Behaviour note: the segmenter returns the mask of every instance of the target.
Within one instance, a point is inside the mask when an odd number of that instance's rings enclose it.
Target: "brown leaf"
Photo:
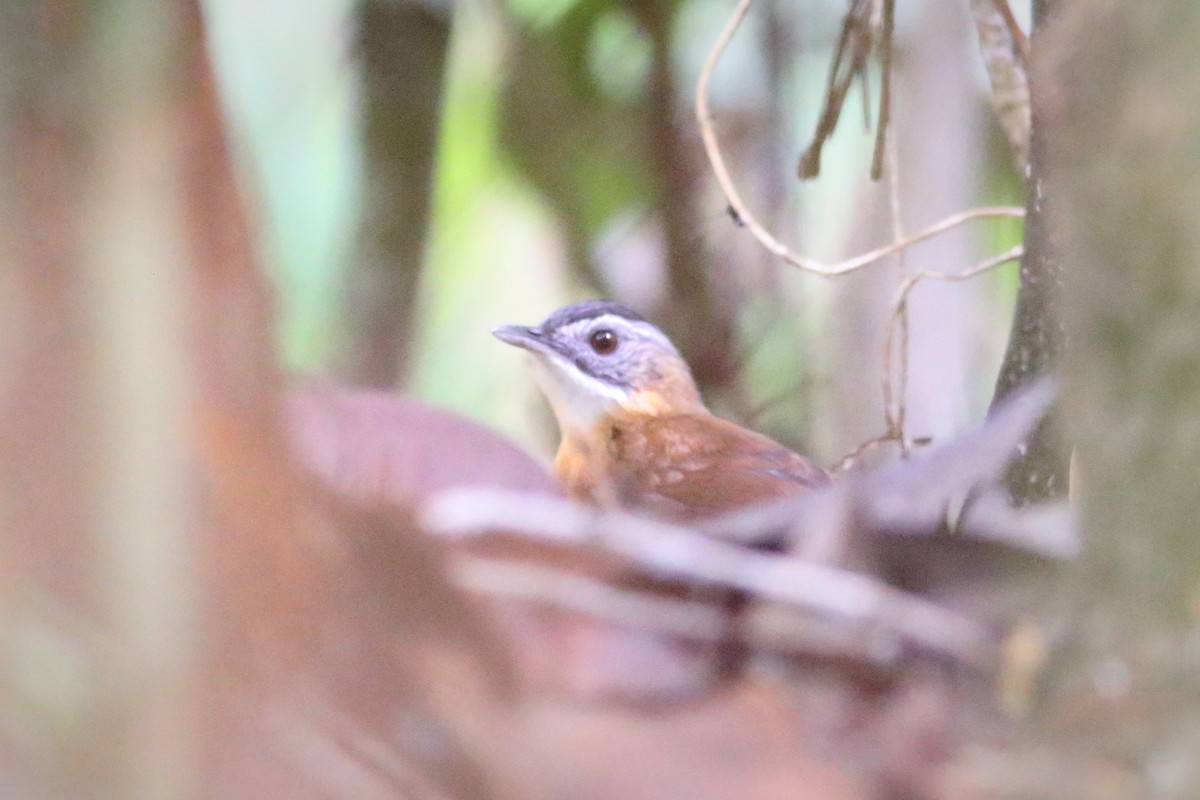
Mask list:
[[[302,463],[341,494],[357,499],[406,504],[416,503],[440,491],[457,486],[482,485],[532,491],[557,491],[553,480],[530,456],[495,432],[450,411],[439,409],[414,399],[379,390],[342,387],[331,384],[314,384],[290,391],[285,400],[285,419],[291,441]]]

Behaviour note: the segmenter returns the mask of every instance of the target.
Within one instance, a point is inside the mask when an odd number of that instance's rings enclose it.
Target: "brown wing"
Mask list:
[[[709,414],[688,414],[632,420],[620,427],[610,446],[616,467],[615,483],[629,504],[682,520],[715,515],[754,503],[801,492],[828,483],[828,475],[820,468],[771,439]]]

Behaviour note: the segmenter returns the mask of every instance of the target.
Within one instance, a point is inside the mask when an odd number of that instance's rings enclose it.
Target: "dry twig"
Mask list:
[[[897,590],[866,575],[791,556],[756,552],[683,528],[618,511],[599,512],[569,501],[553,497],[484,489],[463,489],[444,493],[427,505],[423,516],[426,528],[446,536],[479,536],[499,531],[566,545],[592,545],[629,562],[632,566],[659,577],[735,588],[765,603],[792,608],[837,621],[845,630],[856,631],[862,638],[874,640],[882,634],[983,669],[990,661],[993,646],[986,634],[971,621],[922,598]]]
[[[854,0],[843,21],[842,28],[831,65],[825,99],[812,142],[801,158],[798,170],[801,179],[815,178],[819,173],[822,149],[829,136],[833,133],[839,120],[844,102],[855,77],[861,77],[863,84],[863,102],[864,116],[869,119],[869,107],[866,62],[871,48],[870,17],[873,6],[872,0]],[[843,64],[850,64],[843,71]]]
[[[464,589],[492,597],[507,598],[580,613],[625,626],[699,643],[721,645],[731,636],[727,609],[698,603],[694,599],[657,595],[634,589],[619,588],[603,581],[550,567],[509,560],[463,556],[452,564],[453,581]],[[901,653],[894,638],[863,636],[832,621],[815,619],[792,607],[762,606],[748,609],[738,627],[738,634],[754,652],[771,652],[794,656],[886,666]]]
[[[600,580],[554,568],[520,561],[477,557],[463,557],[455,560],[452,567],[454,582],[464,589],[489,595],[539,603],[586,614],[631,627],[641,628],[694,641],[718,643],[728,636],[727,612],[689,600],[618,587]]]
[[[869,444],[895,440],[900,444],[902,453],[908,454],[912,443],[904,436],[904,406],[905,378],[907,374],[907,343],[908,339],[907,304],[909,295],[919,282],[926,279],[953,282],[967,280],[998,266],[1020,259],[1024,251],[1023,246],[1018,245],[1007,251],[985,260],[960,273],[946,273],[934,271],[923,271],[906,276],[901,283],[892,304],[884,339],[883,352],[884,396],[887,431]],[[900,365],[895,371],[891,368],[898,330],[899,336]],[[893,374],[898,374],[899,397],[893,396]]]
[[[882,387],[885,422],[885,433],[881,439],[899,441],[902,456],[909,455],[909,443],[904,433],[906,406],[908,363],[908,316],[906,305],[897,318],[901,334],[899,350],[900,364],[896,389],[889,368],[892,346],[890,337],[885,337],[885,357],[882,375]],[[894,131],[890,138],[891,145],[888,149],[889,161],[889,187],[891,219],[894,241],[900,241],[904,239],[900,192],[899,148],[897,135]],[[897,256],[899,273],[903,275],[907,272],[904,254],[902,250]]]
[[[987,259],[960,273],[946,273],[934,271],[923,271],[907,276],[901,283],[891,307],[884,345],[885,361],[885,372],[889,368],[891,351],[894,332],[906,306],[909,294],[921,280],[939,280],[949,282],[958,282],[972,278],[996,267],[1022,258],[1024,251],[1023,245],[1018,245],[1005,252]]]
[[[715,134],[708,98],[708,87],[718,62],[743,20],[754,0],[739,0],[738,4],[707,58],[698,82],[695,110],[706,154],[717,181],[728,203],[732,216],[739,226],[744,227],[770,252],[796,267],[815,274],[830,277],[852,272],[972,220],[994,217],[1024,217],[1024,209],[1016,207],[983,207],[956,213],[933,225],[901,240],[834,264],[829,264],[794,253],[764,227],[746,205],[733,182]]]
[[[893,45],[895,0],[882,0],[882,26],[880,43],[881,81],[880,108],[871,171],[871,179],[877,181],[882,175],[884,154],[891,115],[892,43]]]

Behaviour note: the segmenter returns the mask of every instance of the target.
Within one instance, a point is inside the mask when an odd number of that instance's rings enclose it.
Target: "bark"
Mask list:
[[[1200,715],[1195,703],[1196,656],[1187,643],[1194,636],[1200,567],[1195,520],[1200,519],[1200,332],[1200,225],[1200,171],[1200,85],[1196,81],[1200,7],[1188,0],[1143,5],[1096,0],[1075,4],[1046,43],[1048,57],[1036,76],[1049,88],[1041,100],[1053,191],[1063,211],[1067,288],[1063,298],[1070,346],[1063,354],[1067,377],[1066,409],[1076,443],[1080,477],[1079,501],[1086,538],[1083,615],[1076,629],[1084,653],[1076,674],[1090,675],[1094,713],[1084,718],[1085,735],[1130,765],[1145,798],[1191,798],[1200,782],[1195,746],[1200,739]]]
[[[445,582],[442,564],[408,518],[385,511],[351,510],[315,488],[289,457],[278,415],[279,373],[272,346],[270,305],[231,161],[196,0],[157,3],[27,0],[0,8],[0,117],[9,123],[0,135],[0,431],[0,796],[23,798],[140,798],[493,797],[475,755],[506,739],[488,728],[502,672],[485,656],[483,624]]]
[[[200,20],[184,3],[110,2],[7,2],[0,34],[6,58],[0,184],[0,250],[4,255],[5,350],[0,409],[5,448],[0,453],[0,550],[11,573],[3,579],[0,625],[6,646],[0,703],[11,720],[0,743],[0,763],[12,756],[31,774],[18,796],[199,797],[197,615],[194,548],[198,522],[189,501],[194,476],[184,450],[187,372],[178,355],[192,332],[181,298],[190,250],[178,169],[187,138],[178,101],[195,52],[184,47]]]
[[[1011,334],[994,392],[993,407],[1012,393],[1055,369],[1065,342],[1063,315],[1063,268],[1060,247],[1054,236],[1053,191],[1047,189],[1044,133],[1040,133],[1041,115],[1036,105],[1032,112],[1025,226],[1025,254],[1020,266],[1018,295]],[[1022,505],[1066,494],[1069,466],[1069,450],[1058,435],[1052,419],[1038,428],[1021,449],[1021,454],[1008,474],[1008,487],[1014,501]],[[1039,33],[1053,13],[1057,0],[1037,0],[1034,4],[1033,53],[1036,62]],[[1031,82],[1035,97],[1040,88],[1035,77]]]
[[[647,98],[646,138],[649,162],[655,174],[656,205],[663,224],[668,285],[667,306],[660,315],[667,333],[687,360],[702,391],[726,388],[736,377],[735,344],[733,334],[732,306],[718,301],[712,263],[695,244],[699,218],[695,206],[699,154],[694,146],[689,146],[679,119],[680,93],[674,73],[674,39],[672,34],[675,4],[667,0],[657,0],[639,5],[639,15],[652,43],[652,61]]]
[[[1078,437],[1086,525],[1096,546],[1092,565],[1118,582],[1114,586],[1179,621],[1200,574],[1195,528],[1200,498],[1194,487],[1200,464],[1200,283],[1195,266],[1200,254],[1200,177],[1195,168],[1195,154],[1200,151],[1200,87],[1186,78],[1196,66],[1194,37],[1200,34],[1200,7],[1180,0],[1172,3],[1129,7],[1098,14],[1096,50],[1057,42],[1066,51],[1064,87],[1056,100],[1055,155],[1069,206],[1070,266],[1080,271],[1071,277],[1068,309],[1072,345],[1067,361],[1074,434]]]
[[[400,0],[362,0],[358,10],[359,41],[362,75],[362,116],[364,157],[363,200],[356,247],[345,278],[344,323],[348,341],[343,372],[356,383],[385,387],[400,384],[407,374],[431,205],[435,156],[440,122],[445,66],[451,27],[450,13],[438,4]]]

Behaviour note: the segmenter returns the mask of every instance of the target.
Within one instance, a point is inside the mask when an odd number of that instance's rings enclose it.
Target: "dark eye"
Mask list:
[[[590,334],[589,339],[589,344],[596,353],[600,355],[609,355],[615,351],[619,342],[617,335],[612,330],[606,329],[598,329]]]

